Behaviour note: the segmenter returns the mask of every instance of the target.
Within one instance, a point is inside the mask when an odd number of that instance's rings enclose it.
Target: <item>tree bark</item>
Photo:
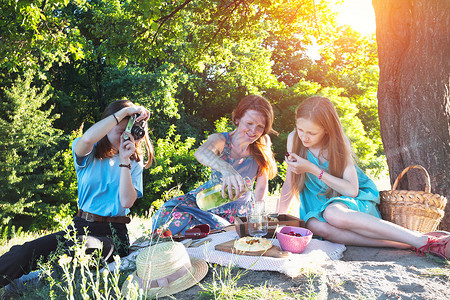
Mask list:
[[[391,185],[402,170],[411,165],[419,164],[426,168],[431,177],[431,192],[445,196],[450,201],[450,54],[450,0],[372,0],[376,17],[376,32],[380,72],[378,91],[378,107],[381,129],[381,136],[390,173]],[[422,172],[414,169],[408,172],[397,189],[424,191],[425,182]],[[446,213],[439,228],[450,231],[450,202],[446,208]]]

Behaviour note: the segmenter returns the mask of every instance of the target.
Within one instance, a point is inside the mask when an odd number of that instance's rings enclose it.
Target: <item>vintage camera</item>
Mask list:
[[[127,125],[125,130],[124,139],[127,140],[129,139],[129,135],[133,136],[135,140],[139,140],[140,139],[145,135],[145,131],[144,127],[145,125],[143,120],[141,121],[135,121],[137,117],[136,113],[135,115],[130,116],[130,118]]]

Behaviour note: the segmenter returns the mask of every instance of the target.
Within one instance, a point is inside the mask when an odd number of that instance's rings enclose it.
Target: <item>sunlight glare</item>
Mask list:
[[[349,25],[355,30],[359,32],[364,35],[371,34],[375,32],[375,17],[374,10],[371,0],[343,0],[343,3],[339,3],[340,1],[334,1],[338,3],[332,6],[333,11],[338,12],[337,20],[340,25]]]

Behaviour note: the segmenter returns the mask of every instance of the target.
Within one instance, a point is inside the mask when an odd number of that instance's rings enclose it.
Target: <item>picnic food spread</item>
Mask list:
[[[239,251],[248,251],[250,252],[265,251],[271,248],[273,243],[269,240],[265,238],[257,237],[246,236],[239,239],[234,242],[234,248]]]

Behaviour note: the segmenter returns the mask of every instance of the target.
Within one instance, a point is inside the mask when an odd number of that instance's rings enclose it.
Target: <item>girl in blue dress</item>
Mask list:
[[[271,105],[263,96],[251,95],[242,99],[232,114],[232,120],[236,128],[233,132],[229,132],[212,134],[197,150],[194,155],[200,163],[211,168],[211,180],[184,195],[173,198],[168,201],[154,214],[152,227],[153,231],[167,224],[172,234],[183,234],[188,229],[199,224],[209,224],[211,229],[217,229],[232,224],[236,216],[245,216],[247,211],[245,203],[250,196],[250,192],[244,192],[246,186],[252,187],[255,180],[256,182],[254,190],[256,201],[263,201],[268,185],[268,179],[275,177],[277,170],[276,164],[271,149],[271,142],[268,134],[272,132],[273,112]],[[197,204],[197,194],[219,183],[222,184],[222,197],[228,196],[232,201],[217,207],[206,210],[201,210]],[[244,182],[245,177],[249,182]]]
[[[329,99],[321,97],[312,97],[302,102],[296,111],[296,130],[289,134],[287,142],[287,148],[289,155],[286,160],[288,166],[285,181],[281,190],[280,213],[286,213],[293,198],[300,199],[300,216],[306,223],[306,227],[316,235],[330,241],[347,245],[378,247],[393,247],[401,249],[415,249],[419,255],[429,252],[448,259],[450,254],[450,233],[444,232],[434,232],[423,234],[399,226],[381,219],[377,206],[379,202],[379,194],[374,182],[356,166],[352,156],[351,146],[345,135],[334,106]]]

